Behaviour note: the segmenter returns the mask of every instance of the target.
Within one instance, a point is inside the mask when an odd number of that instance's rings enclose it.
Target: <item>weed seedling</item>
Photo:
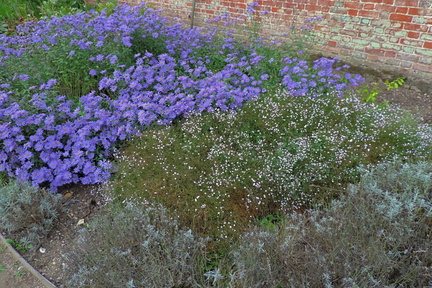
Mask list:
[[[406,77],[400,77],[392,81],[387,80],[386,82],[385,80],[385,85],[387,86],[387,90],[397,89],[405,83]]]
[[[363,96],[361,100],[367,103],[375,103],[376,101],[376,97],[380,92],[377,83],[373,83],[374,85],[374,87],[370,89],[368,86],[364,85],[363,85],[361,89],[356,90],[357,93]]]
[[[278,224],[281,220],[282,216],[281,214],[277,214],[275,215],[269,215],[265,217],[258,220],[258,226],[262,227],[262,228],[270,230],[274,230]]]
[[[17,277],[21,276],[26,275],[27,272],[26,271],[23,271],[15,273],[16,278]]]
[[[33,245],[29,244],[28,245],[19,243],[15,241],[12,239],[6,239],[7,244],[8,243],[15,249],[20,253],[23,254],[27,252],[27,251],[33,247]]]

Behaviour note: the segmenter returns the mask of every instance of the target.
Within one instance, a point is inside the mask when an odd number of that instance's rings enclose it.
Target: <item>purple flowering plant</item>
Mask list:
[[[285,62],[287,67],[279,71],[279,75],[270,77],[262,63],[273,63],[256,47],[265,47],[265,43],[258,45],[243,44],[230,33],[224,33],[223,41],[215,41],[219,32],[215,27],[186,29],[179,24],[172,25],[156,11],[143,5],[136,7],[122,5],[115,8],[112,14],[92,11],[26,23],[18,27],[15,36],[0,35],[0,171],[5,171],[9,176],[30,182],[35,186],[48,185],[53,192],[67,183],[99,183],[109,178],[113,167],[109,160],[116,144],[142,131],[152,125],[166,125],[181,117],[197,112],[238,109],[247,101],[258,98],[271,77],[275,85],[283,84],[295,95],[304,95],[318,87],[336,88],[341,91],[346,88],[332,72],[334,62],[322,60],[307,64],[288,58],[273,61],[279,63]],[[301,88],[297,87],[296,77],[304,77],[309,79]],[[316,85],[313,84],[314,75],[326,72],[317,78]],[[357,78],[353,77],[349,84],[356,85]],[[333,80],[325,82],[319,79]]]

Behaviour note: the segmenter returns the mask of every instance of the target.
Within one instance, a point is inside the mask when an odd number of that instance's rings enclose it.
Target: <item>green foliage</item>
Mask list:
[[[17,250],[19,253],[24,254],[29,250],[30,250],[34,247],[33,246],[32,244],[25,244],[24,242],[20,243],[15,241],[12,239],[5,239],[6,242],[10,244],[13,248]]]
[[[131,50],[134,55],[139,53],[143,55],[147,52],[149,52],[156,56],[159,55],[168,53],[165,42],[167,39],[161,35],[156,38],[150,37],[146,31],[139,29],[131,35],[132,39],[133,37]]]
[[[277,226],[282,220],[283,219],[283,215],[279,213],[276,215],[269,215],[265,217],[260,219],[257,221],[257,225],[265,230],[274,230]]]
[[[5,22],[0,22],[0,34],[3,34],[7,32],[8,30],[9,25]]]
[[[157,206],[144,208],[131,203],[127,203],[123,206],[111,206],[110,212],[97,218],[89,224],[90,229],[82,229],[77,242],[72,244],[74,250],[63,257],[71,278],[66,287],[197,287],[198,282],[203,282],[200,272],[205,258],[204,248],[207,240],[195,237],[190,230],[182,229],[176,219],[171,218],[167,210],[161,206]]]
[[[424,162],[413,164],[396,163],[379,164],[376,169],[365,171],[360,184],[348,188],[348,194],[332,202],[329,208],[322,210],[312,210],[302,214],[291,214],[277,231],[265,231],[259,229],[245,234],[233,252],[236,270],[231,279],[234,287],[426,287],[432,280],[432,275],[429,271],[432,255],[430,225],[432,217],[431,189],[432,185],[432,164]]]
[[[405,77],[400,77],[392,81],[387,80],[386,82],[385,80],[385,85],[387,86],[387,90],[397,89],[405,83]]]
[[[380,93],[377,83],[373,83],[373,88],[370,88],[366,85],[361,85],[363,86],[359,89],[355,91],[362,96],[362,100],[367,103],[375,103],[377,95]]]
[[[5,0],[0,3],[0,21],[11,20],[18,20],[22,18],[35,15],[37,11],[37,7],[41,1],[36,1],[14,0]]]
[[[85,0],[44,0],[39,7],[39,12],[41,16],[51,17],[55,16],[56,17],[60,17],[66,15],[72,14],[85,11]]]
[[[84,0],[30,0],[32,1],[24,0],[4,0],[0,2],[0,34],[4,33],[11,34],[14,32],[15,26],[22,22],[36,18],[51,17],[59,17],[80,12],[90,11],[88,10],[93,9],[99,12],[106,9],[108,15],[112,13],[114,8],[118,5],[118,1],[115,0],[103,1],[103,3],[99,0],[98,1],[97,5],[86,4]]]
[[[98,0],[96,5],[94,6],[95,5],[86,4],[86,6],[85,6],[87,10],[93,9],[98,12],[100,12],[103,10],[105,10],[107,14],[107,15],[111,15],[113,13],[114,9],[114,8],[118,6],[118,1],[116,0],[110,0],[104,1]]]
[[[110,74],[117,68],[117,64],[111,64],[107,59],[103,61],[97,62],[97,68],[89,58],[96,53],[90,50],[76,49],[72,53],[69,44],[71,37],[58,36],[56,39],[57,44],[50,47],[49,53],[43,49],[38,49],[38,44],[35,44],[20,57],[19,61],[13,60],[13,65],[6,65],[0,72],[0,79],[4,79],[12,85],[20,98],[31,97],[29,87],[38,86],[42,83],[45,83],[54,78],[58,80],[55,88],[48,92],[55,95],[67,95],[69,99],[77,102],[82,95],[85,95],[93,90],[97,90],[98,84],[103,75],[99,73],[93,76],[88,73],[92,68],[96,68],[100,71],[105,70]],[[107,44],[100,48],[98,52],[102,55],[116,54],[120,55],[119,59],[122,63],[126,63],[133,58],[130,49],[113,41],[114,34],[106,39]],[[22,74],[31,75],[28,81],[24,82],[17,79],[12,80],[16,74]],[[29,95],[19,95],[21,90]],[[112,91],[104,91],[109,95],[113,95]],[[47,37],[42,34],[41,37]],[[46,59],[41,62],[40,59]]]
[[[0,188],[0,225],[6,232],[14,235],[14,243],[17,243],[27,250],[36,248],[44,236],[45,238],[54,226],[59,216],[63,211],[60,194],[52,194],[44,190],[39,190],[26,183],[22,183],[12,179],[8,184]]]

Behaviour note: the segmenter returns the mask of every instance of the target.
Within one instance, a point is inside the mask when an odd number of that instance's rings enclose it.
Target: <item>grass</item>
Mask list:
[[[158,77],[184,72],[190,67],[195,80],[203,78],[196,58],[217,74],[229,66],[242,75],[241,81],[249,81],[249,76],[261,77],[264,68],[271,80],[262,84],[267,91],[232,109],[223,106],[184,112],[166,125],[150,124],[138,135],[126,139],[116,146],[116,153],[106,157],[113,161],[116,171],[104,184],[104,192],[112,201],[100,216],[83,228],[71,251],[64,258],[71,277],[66,285],[73,287],[305,287],[376,287],[386,285],[421,286],[432,281],[430,254],[430,196],[432,184],[432,127],[422,124],[409,112],[389,106],[381,107],[361,100],[363,96],[344,88],[316,87],[321,71],[308,68],[307,55],[301,60],[283,59],[286,51],[264,45],[252,51],[240,41],[231,47],[220,48],[215,42],[187,52],[198,56],[168,72],[161,60],[145,60],[145,68],[159,66]],[[0,203],[2,225],[14,231],[30,231],[36,247],[40,238],[48,233],[61,210],[58,199],[47,192],[1,176],[6,179],[0,191],[6,195]],[[51,58],[64,52],[55,71],[66,84],[76,76],[77,84],[92,79],[88,87],[63,86],[62,92],[77,103],[77,109],[86,104],[76,99],[96,87],[98,82],[87,73],[93,64],[86,60],[88,48],[70,53],[66,48],[67,39],[51,50]],[[103,59],[114,46],[119,59],[129,62],[132,54],[145,53],[142,47],[150,48],[156,55],[168,53],[174,58],[167,64],[181,63],[183,50],[171,52],[167,43],[180,43],[166,35],[150,38],[150,30],[135,33],[149,33],[145,38],[134,37],[131,49],[118,45],[102,47]],[[118,91],[126,91],[134,68],[120,72]],[[308,83],[311,92],[303,96],[293,96],[297,83]],[[265,61],[247,68],[252,57],[257,50]],[[229,61],[218,49],[239,49]],[[217,40],[225,45],[237,40],[227,34]],[[116,99],[115,89],[111,86],[99,90]],[[107,75],[114,72],[115,67],[100,61]],[[36,82],[38,75],[54,69],[37,69],[31,79]],[[236,83],[235,73],[230,75],[223,83]],[[364,90],[372,98],[379,92]],[[45,51],[39,50],[33,54],[41,58]],[[283,87],[279,78],[285,66]],[[340,78],[332,76],[323,80],[335,81]],[[31,216],[28,212],[30,206],[34,209]],[[158,84],[173,85],[157,80]],[[30,216],[37,217],[36,225]],[[86,172],[76,172],[81,177]]]

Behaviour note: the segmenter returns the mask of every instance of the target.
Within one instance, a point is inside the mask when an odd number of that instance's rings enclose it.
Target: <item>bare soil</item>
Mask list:
[[[34,288],[47,288],[47,286],[38,279],[18,260],[14,256],[5,246],[0,246],[0,287],[8,288],[6,287],[17,288],[21,287],[25,288],[29,287]]]
[[[93,217],[101,213],[101,207],[105,200],[103,195],[100,195],[97,191],[97,186],[72,185],[61,189],[67,211],[61,217],[56,228],[42,243],[39,249],[33,252],[28,252],[22,255],[33,267],[58,287],[65,287],[65,280],[68,278],[64,269],[64,262],[62,256],[68,249],[82,227],[79,223],[86,223]],[[423,92],[413,86],[407,84],[397,89],[388,91],[384,83],[384,80],[372,75],[367,77],[367,83],[371,85],[376,82],[381,92],[377,97],[377,102],[387,101],[391,104],[397,105],[411,111],[416,115],[423,118],[422,122],[432,124],[432,92]],[[4,271],[0,271],[0,286],[5,287],[36,288],[42,287],[30,273],[19,274],[19,277],[15,276],[21,271],[16,265],[16,260],[8,254],[0,253],[0,264],[7,269]],[[6,238],[13,238],[13,235],[6,235]]]

